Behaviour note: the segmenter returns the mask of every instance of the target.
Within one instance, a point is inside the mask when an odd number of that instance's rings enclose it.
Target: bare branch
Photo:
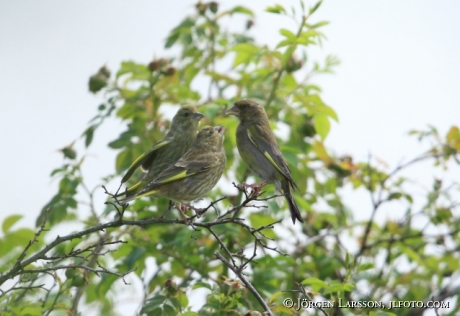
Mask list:
[[[0,297],[2,297],[8,293],[12,291],[19,290],[25,290],[27,291],[35,289],[41,289],[47,291],[48,291],[44,286],[46,285],[44,284],[40,284],[42,285],[32,286],[16,286],[4,291],[0,289]]]

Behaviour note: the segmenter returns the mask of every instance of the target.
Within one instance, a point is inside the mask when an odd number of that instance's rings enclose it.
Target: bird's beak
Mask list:
[[[226,113],[228,115],[234,115],[238,117],[240,113],[239,109],[234,105],[234,106],[227,110]]]
[[[198,112],[197,112],[193,114],[192,117],[194,120],[199,121],[205,116],[202,113]]]
[[[223,126],[217,126],[214,128],[219,134],[223,135],[224,131],[225,131],[225,127]]]

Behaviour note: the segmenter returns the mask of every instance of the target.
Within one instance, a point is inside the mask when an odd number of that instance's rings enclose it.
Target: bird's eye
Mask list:
[[[210,134],[214,134],[212,133],[215,131],[211,130],[209,132]]]
[[[185,112],[184,115],[186,117],[188,117],[190,113],[189,112]]]

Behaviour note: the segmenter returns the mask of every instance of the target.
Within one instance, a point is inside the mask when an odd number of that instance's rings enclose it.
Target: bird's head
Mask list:
[[[264,108],[256,102],[248,99],[244,99],[238,101],[234,103],[233,107],[226,111],[226,114],[230,115],[234,115],[238,117],[242,122],[251,122],[257,120],[266,116]]]
[[[210,126],[205,126],[198,132],[197,137],[195,141],[195,146],[203,147],[207,150],[214,151],[219,151],[222,149],[225,129],[223,126],[218,126],[214,127]]]
[[[171,129],[184,128],[189,129],[187,128],[193,127],[197,128],[200,120],[205,116],[202,113],[198,112],[196,107],[188,105],[187,105],[180,108],[174,117],[172,121],[172,125]]]

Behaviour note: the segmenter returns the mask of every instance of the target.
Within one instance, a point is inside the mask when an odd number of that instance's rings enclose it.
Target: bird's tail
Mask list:
[[[127,197],[121,200],[118,200],[118,203],[122,205],[127,203],[135,199],[155,194],[158,190],[145,188],[137,193]]]
[[[138,197],[136,196],[131,196],[121,199],[117,199],[116,202],[121,205],[127,204],[129,202],[135,199],[136,198]]]
[[[131,187],[126,191],[115,196],[116,197],[123,196],[126,192],[126,197],[122,199],[116,199],[116,202],[121,205],[123,205],[135,199],[145,196],[151,195],[157,192],[157,190],[148,190],[144,189],[139,191],[137,187],[136,186]]]
[[[124,196],[127,198],[133,196],[143,188],[141,187],[145,184],[141,181],[140,181],[128,188],[126,190],[115,195],[115,197],[119,197]]]
[[[288,203],[291,216],[294,225],[296,221],[296,219],[301,222],[304,223],[297,205],[295,202],[294,198],[291,193],[290,188],[288,183],[287,182],[282,184],[282,190],[285,195],[286,199]]]

